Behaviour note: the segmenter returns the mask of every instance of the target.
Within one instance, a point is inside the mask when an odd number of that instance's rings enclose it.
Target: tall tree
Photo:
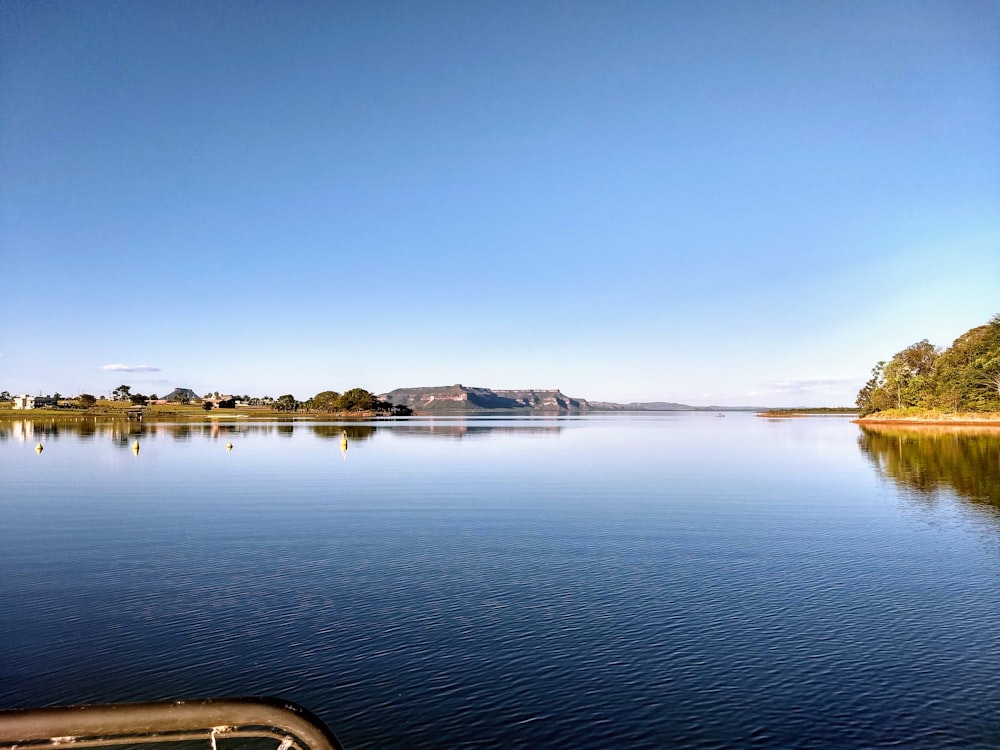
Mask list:
[[[112,391],[112,399],[116,401],[124,401],[129,399],[131,388],[132,387],[122,384]]]
[[[885,367],[883,373],[884,385],[896,409],[911,406],[931,406],[933,391],[931,379],[939,351],[925,339],[895,354]]]
[[[365,411],[374,409],[377,403],[377,399],[373,394],[366,390],[361,388],[352,388],[340,396],[340,408],[345,411]]]
[[[939,407],[951,410],[986,411],[1000,410],[1000,385],[997,381],[1000,376],[1000,315],[995,315],[988,324],[970,330],[958,338],[939,358],[936,369],[936,400]]]
[[[310,401],[309,407],[321,411],[337,411],[340,407],[340,401],[341,395],[335,391],[327,390],[316,394]]]
[[[292,394],[286,394],[279,397],[274,404],[274,408],[280,411],[287,411],[292,412],[296,411],[298,407],[298,403]]]
[[[865,416],[888,408],[888,398],[882,378],[882,372],[887,362],[881,361],[872,369],[870,378],[858,393],[856,401],[860,416]]]

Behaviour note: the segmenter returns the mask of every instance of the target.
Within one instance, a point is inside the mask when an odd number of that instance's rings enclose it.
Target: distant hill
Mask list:
[[[188,402],[201,400],[191,389],[185,388],[175,388],[172,392],[164,396],[162,400],[170,402]]]
[[[455,412],[464,413],[506,410],[573,413],[593,411],[686,411],[717,410],[717,407],[698,407],[672,402],[635,402],[626,404],[590,401],[567,396],[557,389],[551,390],[530,389],[524,390],[502,390],[477,387],[469,387],[458,384],[449,386],[406,388],[400,388],[378,396],[382,400],[411,408],[415,412],[425,414]]]
[[[457,384],[451,386],[404,388],[397,389],[377,397],[396,405],[406,406],[419,413],[466,412],[477,412],[499,410],[578,412],[590,410],[590,404],[586,400],[569,397],[557,390],[496,390]]]
[[[457,384],[449,386],[401,388],[379,395],[378,399],[410,408],[416,413],[426,414],[441,413],[472,413],[498,411],[529,411],[570,413],[593,412],[735,411],[761,411],[769,407],[751,406],[695,406],[674,402],[633,402],[624,404],[612,402],[592,401],[567,396],[557,389],[504,390],[465,386]]]
[[[627,404],[623,404],[611,402],[589,402],[592,410],[601,411],[687,411],[698,410],[701,408],[674,402],[632,402]]]

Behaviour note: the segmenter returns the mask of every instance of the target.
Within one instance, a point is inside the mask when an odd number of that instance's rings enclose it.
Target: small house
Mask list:
[[[54,408],[58,406],[58,400],[52,397],[42,396],[31,396],[26,394],[22,396],[15,396],[13,399],[13,409],[22,410],[44,408]]]

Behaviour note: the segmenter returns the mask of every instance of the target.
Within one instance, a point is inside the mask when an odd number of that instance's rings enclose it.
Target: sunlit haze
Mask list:
[[[0,303],[0,388],[15,393],[106,393],[123,382],[148,395],[175,388],[307,398],[319,391],[461,384],[497,388],[558,388],[570,396],[619,402],[666,400],[701,405],[850,405],[874,363],[923,338],[942,346],[1000,311],[1000,2],[372,2],[0,2],[0,248],[6,280]]]

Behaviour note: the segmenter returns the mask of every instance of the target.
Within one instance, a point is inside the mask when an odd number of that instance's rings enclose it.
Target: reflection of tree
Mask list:
[[[148,433],[141,423],[132,421],[115,421],[108,424],[108,431],[110,435],[112,443],[123,448],[131,446],[133,441],[138,438],[147,435]]]
[[[312,429],[314,433],[318,438],[327,439],[341,439],[346,431],[348,439],[354,441],[359,441],[366,440],[372,437],[378,428],[370,425],[313,425]]]
[[[310,430],[318,438],[340,441],[345,430],[350,441],[370,440],[378,430],[389,430],[395,436],[462,439],[467,438],[484,438],[492,435],[509,434],[537,436],[557,436],[563,428],[559,425],[519,425],[479,423],[471,424],[383,422],[377,425],[362,423],[315,424],[287,422],[227,422],[217,421],[167,422],[127,420],[120,418],[85,417],[0,421],[0,440],[39,438],[57,439],[61,436],[77,436],[83,439],[92,439],[96,436],[129,446],[136,438],[159,435],[178,441],[189,441],[198,437],[218,439],[235,435],[261,434],[265,435],[277,433],[285,437],[291,436],[297,427]]]
[[[929,494],[949,487],[967,499],[1000,507],[1000,431],[993,429],[972,430],[954,427],[950,428],[933,427],[929,428],[863,425],[858,440],[860,448],[872,461],[883,475],[891,478],[901,486]]]

